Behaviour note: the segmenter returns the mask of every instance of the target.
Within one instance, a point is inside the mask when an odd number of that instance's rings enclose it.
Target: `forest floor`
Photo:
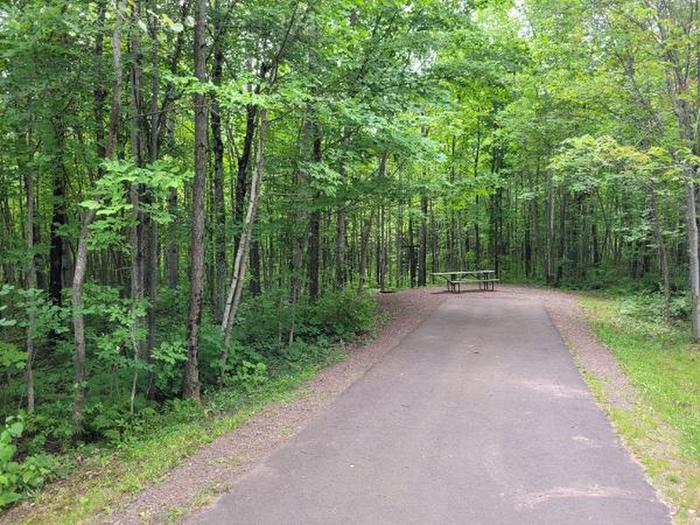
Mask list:
[[[27,522],[36,523],[65,522],[146,523],[171,523],[185,521],[190,516],[211,505],[235,483],[256,468],[298,434],[330,411],[326,409],[404,339],[417,329],[444,301],[472,303],[504,299],[524,300],[543,305],[569,348],[580,370],[600,405],[616,427],[633,456],[642,462],[651,480],[679,523],[698,523],[695,512],[699,496],[695,484],[700,476],[697,464],[680,452],[675,428],[651,409],[648,401],[607,347],[599,343],[577,294],[562,291],[516,286],[502,286],[494,293],[447,294],[437,287],[378,295],[379,305],[385,319],[370,342],[350,348],[346,359],[322,370],[296,390],[295,394],[265,405],[231,431],[211,443],[201,446],[137,490],[114,497],[95,512],[70,513],[64,508],[72,493],[75,506],[81,504],[80,489],[70,489],[75,480],[70,478],[57,484],[62,495],[52,509],[52,487],[47,488],[47,496],[36,504],[25,504],[0,515],[0,524]],[[639,419],[639,413],[644,413],[640,438],[640,428],[629,424],[630,419]]]

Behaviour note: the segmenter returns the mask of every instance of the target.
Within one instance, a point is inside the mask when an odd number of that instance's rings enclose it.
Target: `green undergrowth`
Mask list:
[[[299,387],[321,368],[343,359],[345,352],[336,346],[327,352],[317,363],[270,380],[263,386],[248,393],[243,393],[233,390],[217,392],[203,407],[185,401],[145,436],[126,442],[113,451],[93,454],[83,459],[70,477],[49,487],[35,498],[30,514],[22,519],[27,524],[90,522],[98,514],[108,514],[119,508],[126,498],[142,490],[150,483],[161,479],[184,458],[193,454],[204,445],[233,430],[249,419],[257,412],[274,403],[287,401],[304,394],[304,389]]]
[[[632,296],[584,296],[581,301],[596,335],[616,356],[622,368],[639,394],[639,400],[632,409],[616,406],[609,401],[606,389],[611,387],[598,378],[585,373],[592,390],[607,410],[613,422],[625,441],[644,466],[654,483],[677,510],[675,520],[679,523],[694,523],[700,513],[700,351],[700,346],[692,341],[687,322],[665,318],[659,311],[657,298],[642,295]],[[682,311],[683,303],[679,300],[675,308]]]
[[[225,362],[220,357],[223,344],[219,329],[210,322],[203,322],[199,361],[203,400],[201,404],[180,397],[185,336],[177,330],[185,311],[182,302],[162,300],[161,311],[171,308],[175,323],[158,326],[162,339],[153,351],[153,366],[126,358],[119,350],[124,326],[105,316],[106,308],[96,306],[88,327],[88,355],[90,366],[87,403],[82,427],[76,430],[71,424],[72,391],[65,387],[70,370],[53,365],[58,358],[49,356],[35,367],[38,402],[34,415],[13,407],[22,404],[23,377],[21,368],[9,375],[10,381],[1,389],[0,426],[0,510],[0,523],[90,523],[96,514],[111,513],[129,497],[168,473],[182,459],[203,446],[240,425],[265,406],[304,394],[300,386],[320,369],[344,358],[346,343],[369,338],[380,319],[371,294],[357,294],[351,291],[329,292],[313,303],[299,302],[295,321],[284,290],[268,292],[244,304]],[[130,412],[128,383],[136,370],[139,381],[134,410]],[[147,372],[152,370],[156,394],[152,400],[145,397]],[[289,336],[291,326],[295,327],[293,341]],[[115,295],[110,289],[99,293]]]

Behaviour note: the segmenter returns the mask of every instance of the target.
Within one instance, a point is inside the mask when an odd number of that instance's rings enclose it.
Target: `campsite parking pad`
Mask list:
[[[450,298],[294,438],[237,481],[214,505],[190,517],[191,523],[224,524],[337,523],[600,524],[670,524],[669,510],[660,502],[639,465],[629,455],[588,390],[560,336],[541,304],[527,298],[475,296],[463,299]]]

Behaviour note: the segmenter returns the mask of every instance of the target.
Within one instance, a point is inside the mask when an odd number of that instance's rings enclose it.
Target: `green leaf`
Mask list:
[[[98,201],[94,200],[85,200],[80,203],[80,206],[91,210],[95,210],[100,209],[101,205]]]

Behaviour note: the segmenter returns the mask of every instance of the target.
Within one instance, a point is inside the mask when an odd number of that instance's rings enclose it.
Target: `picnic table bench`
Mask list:
[[[500,281],[495,276],[495,270],[474,270],[470,271],[435,272],[431,275],[445,279],[448,292],[456,293],[460,293],[462,284],[478,283],[479,290],[491,291],[495,291],[495,283]]]

